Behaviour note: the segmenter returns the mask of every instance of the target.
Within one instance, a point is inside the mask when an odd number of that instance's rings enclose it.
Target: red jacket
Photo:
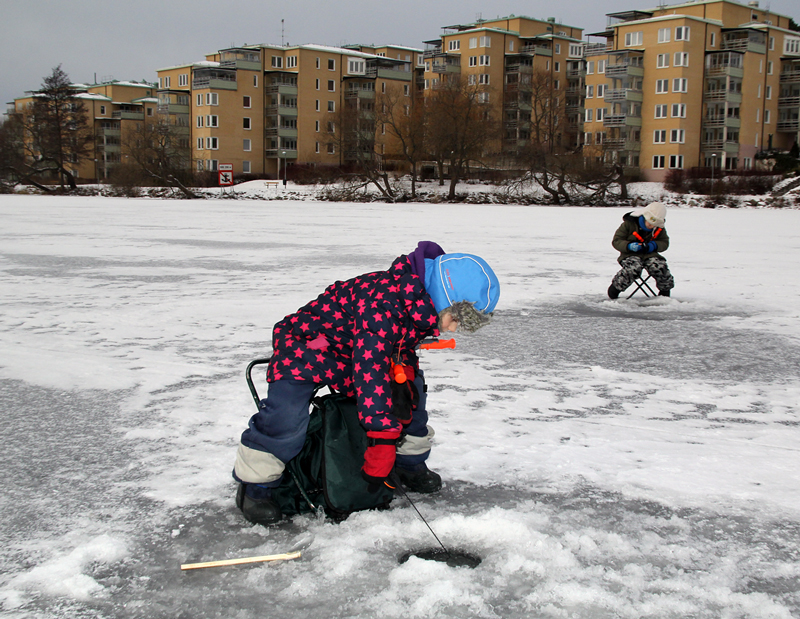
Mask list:
[[[268,382],[291,379],[325,384],[357,399],[360,419],[366,430],[399,432],[403,427],[391,413],[390,371],[393,360],[419,369],[415,349],[424,338],[438,337],[438,318],[433,302],[425,290],[423,281],[413,273],[408,257],[404,255],[396,259],[389,270],[369,273],[344,282],[338,281],[330,286],[316,299],[276,324],[273,331],[273,356],[267,374]]]

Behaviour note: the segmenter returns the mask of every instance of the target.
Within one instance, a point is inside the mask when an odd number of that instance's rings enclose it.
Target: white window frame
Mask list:
[[[585,98],[594,98],[594,85],[586,85],[586,91]]]
[[[675,29],[675,41],[690,41],[690,26],[676,26]]]
[[[652,163],[652,169],[665,169],[666,158],[664,155],[654,155]]]
[[[252,150],[252,143],[251,139],[247,138],[243,139],[243,151],[247,152],[251,152]]]
[[[607,61],[605,60],[598,60],[597,63],[597,70],[598,74],[605,74]]]
[[[487,35],[484,35],[479,37],[479,47],[481,47],[486,48],[491,47],[491,37]]]
[[[688,93],[688,78],[673,78],[673,93]]]
[[[279,56],[272,56],[271,59],[271,67],[274,68],[283,68],[283,57]]]
[[[468,65],[471,67],[477,66],[477,56],[470,56],[469,58]]]
[[[657,54],[657,69],[665,68],[669,68],[669,54],[667,53]]]
[[[665,43],[670,42],[671,29],[668,27],[666,28],[660,28],[658,31],[658,35],[657,39],[658,43]]]
[[[653,138],[653,144],[666,144],[667,136],[667,129],[659,129],[654,131]]]
[[[296,68],[297,66],[298,57],[295,55],[291,55],[293,56],[288,56],[286,59],[286,68]]]
[[[201,107],[204,105],[203,100],[203,94],[201,93],[197,93],[196,96],[196,105],[197,107]]]
[[[592,108],[588,108],[586,109],[585,110],[585,122],[593,122],[593,115],[594,111]]]
[[[251,117],[243,117],[243,130],[252,130],[252,121]]]
[[[674,61],[673,63],[675,67],[688,67],[689,56],[689,52],[675,52],[674,57]]]
[[[670,143],[676,143],[681,144],[685,143],[685,129],[670,129]]]
[[[654,119],[660,119],[667,118],[667,114],[668,104],[656,104],[655,106]]]
[[[634,32],[627,32],[625,35],[625,47],[641,46],[643,41],[643,31],[636,31]]]
[[[459,51],[460,49],[460,40],[455,39],[457,40],[450,40],[448,43],[448,51]]]
[[[594,74],[595,70],[595,62],[593,61],[587,61],[586,66],[586,73],[587,75],[592,74]]]
[[[247,109],[251,109],[252,105],[252,100],[250,96],[243,96],[243,108]]]
[[[242,165],[242,173],[247,174],[251,173],[251,162],[247,160],[243,160]]]
[[[219,127],[219,119],[218,115],[206,115],[206,127],[215,128]]]
[[[671,117],[676,118],[686,118],[686,103],[673,103],[671,106]]]
[[[219,139],[214,136],[206,137],[206,150],[219,150]]]
[[[205,104],[211,106],[219,106],[218,99],[218,93],[211,92],[206,94],[205,99]]]
[[[477,58],[479,59],[479,65],[477,66],[490,66],[490,56],[488,55],[481,55]]]
[[[669,79],[656,79],[656,91],[655,89],[656,94],[664,94],[669,92]]]
[[[485,73],[482,73],[478,75],[478,84],[483,85],[489,85],[490,83],[490,75]]]
[[[604,94],[606,86],[606,84],[597,84],[597,98],[604,98]]]
[[[669,155],[669,169],[683,169],[684,161],[684,155]]]

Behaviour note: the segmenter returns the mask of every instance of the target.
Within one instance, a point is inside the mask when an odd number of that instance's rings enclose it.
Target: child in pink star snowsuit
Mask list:
[[[234,478],[241,483],[236,502],[248,520],[266,525],[281,518],[280,510],[270,499],[270,490],[280,484],[285,464],[301,450],[307,431],[309,403],[317,387],[325,385],[356,399],[360,420],[370,440],[361,474],[371,483],[383,483],[394,467],[400,479],[411,491],[434,492],[441,487],[441,478],[426,466],[433,430],[427,426],[424,379],[415,350],[425,338],[438,337],[440,329],[454,331],[461,322],[473,330],[486,322],[499,297],[499,283],[493,271],[481,258],[467,254],[446,254],[437,243],[422,241],[413,253],[398,257],[388,271],[378,271],[332,284],[317,298],[276,324],[273,331],[273,354],[267,373],[268,395],[242,435],[234,469]],[[416,408],[408,414],[392,408],[392,366],[404,366],[409,384],[413,382]]]

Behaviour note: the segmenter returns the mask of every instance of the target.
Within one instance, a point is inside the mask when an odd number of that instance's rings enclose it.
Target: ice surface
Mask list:
[[[412,617],[735,617],[780,618],[800,615],[800,379],[800,286],[800,215],[799,211],[670,209],[666,223],[674,244],[666,254],[677,283],[673,299],[609,301],[604,293],[616,269],[610,239],[625,209],[245,201],[178,201],[0,196],[0,401],[4,489],[0,499],[0,613],[11,618]],[[436,542],[403,498],[388,511],[356,514],[340,525],[304,515],[270,529],[248,526],[234,508],[230,471],[239,436],[254,408],[243,377],[248,361],[269,354],[271,325],[334,281],[381,268],[427,238],[450,250],[479,253],[495,267],[503,287],[494,323],[472,335],[456,335],[457,349],[422,353],[436,442],[430,463],[446,480],[439,496],[411,496],[444,544],[482,557],[475,570],[414,558],[400,565],[401,555]],[[180,563],[280,553],[307,544],[301,560],[181,573]]]

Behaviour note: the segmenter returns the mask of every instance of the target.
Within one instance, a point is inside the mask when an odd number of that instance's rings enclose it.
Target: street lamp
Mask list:
[[[287,184],[286,175],[286,164],[287,166],[286,157],[286,151],[282,149],[281,154],[283,158],[283,185],[285,188]]]
[[[714,171],[717,154],[716,153],[712,153],[712,157],[711,178],[711,190],[713,194],[714,188]]]

